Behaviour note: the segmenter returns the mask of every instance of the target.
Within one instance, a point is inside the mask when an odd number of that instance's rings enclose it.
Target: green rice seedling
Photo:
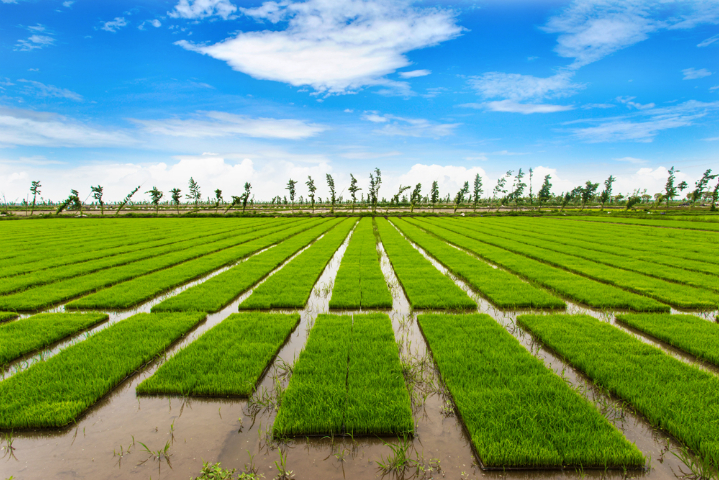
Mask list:
[[[390,318],[385,314],[369,314],[365,315],[354,315],[347,379],[347,411],[345,415],[345,431],[353,435],[364,435],[411,434],[414,430],[410,398],[405,383],[399,358],[399,354]]]
[[[342,221],[306,250],[300,254],[267,280],[256,288],[250,296],[239,305],[239,310],[281,308],[302,308],[308,301],[313,287],[336,251],[344,241],[356,222],[353,217]]]
[[[66,307],[72,309],[119,308],[129,308],[151,299],[158,295],[215,270],[236,262],[256,252],[269,247],[302,230],[308,228],[308,224],[304,223],[295,229],[282,228],[278,231],[263,232],[236,246],[194,259],[187,262],[124,282],[96,293],[69,303]]]
[[[149,314],[141,313],[119,322],[62,351],[46,361],[37,363],[0,383],[0,429],[24,428],[62,427],[76,420],[83,412],[135,371],[160,354],[197,324],[205,318],[205,313],[179,313]]]
[[[295,365],[293,375],[282,399],[282,403],[273,426],[274,436],[296,435],[342,434],[344,418],[347,407],[347,369],[352,330],[352,316],[319,315],[309,337],[305,348],[301,353]]]
[[[479,292],[497,306],[504,309],[537,308],[562,309],[566,307],[566,303],[543,290],[521,280],[509,273],[491,266],[433,236],[428,234],[415,226],[401,219],[393,219],[393,221],[409,239],[417,244],[446,267],[451,272],[466,282],[474,289]]]
[[[474,232],[449,224],[446,229],[430,221],[416,221],[412,219],[408,222],[415,224],[449,242],[527,279],[566,297],[599,309],[626,309],[638,311],[647,311],[668,312],[671,308],[655,300],[639,295],[560,269],[493,245],[477,240],[471,236]]]
[[[552,467],[575,466],[612,468],[642,466],[645,460],[638,448],[632,444],[583,397],[574,391],[558,376],[530,353],[510,334],[487,314],[469,315],[419,315],[418,321],[430,349],[483,465],[489,467]]]
[[[301,232],[281,242],[275,246],[254,256],[222,273],[161,302],[153,307],[151,311],[197,311],[216,312],[231,302],[240,294],[254,285],[273,271],[289,258],[336,224],[339,220],[323,221],[318,220],[307,226],[307,230]],[[297,231],[293,228],[286,233],[292,233]]]
[[[381,269],[371,217],[367,217],[360,220],[351,238],[348,246],[343,256],[332,291],[332,296],[329,303],[330,308],[392,308],[392,297]]]
[[[0,323],[5,322],[16,319],[19,315],[17,313],[13,312],[0,312]]]
[[[709,222],[697,222],[669,220],[653,220],[637,219],[622,217],[613,217],[609,218],[589,216],[587,217],[571,217],[571,220],[604,223],[613,223],[635,225],[650,227],[655,227],[672,228],[690,230],[704,230],[714,232],[719,231],[719,225]]]
[[[249,396],[254,390],[261,376],[291,332],[299,324],[300,314],[283,315],[252,312],[232,315],[211,329],[160,367],[155,374],[138,385],[136,391],[141,394],[170,394],[224,396]]]
[[[631,405],[652,423],[678,439],[715,467],[719,466],[719,417],[716,412],[719,401],[719,380],[715,375],[683,362],[609,324],[587,315],[523,315],[518,317],[518,324],[530,331],[545,344],[594,381]]]
[[[450,279],[443,275],[406,240],[386,219],[377,218],[377,227],[385,250],[396,274],[408,298],[412,308],[457,309],[476,309],[477,305],[471,298]]]
[[[484,228],[473,225],[478,239],[562,268],[651,297],[681,308],[713,308],[719,304],[719,277],[703,274],[614,254],[596,252],[580,247],[565,245],[555,245],[551,242],[527,237],[518,237],[513,233],[506,233],[494,227]]]
[[[0,325],[0,365],[5,364],[22,356],[45,347],[73,334],[109,319],[109,315],[96,313],[81,314],[73,313],[45,313],[26,318],[4,325]]]
[[[647,314],[621,314],[616,317],[619,322],[659,339],[700,359],[705,360],[719,366],[719,326],[714,322],[707,321],[693,315]]]

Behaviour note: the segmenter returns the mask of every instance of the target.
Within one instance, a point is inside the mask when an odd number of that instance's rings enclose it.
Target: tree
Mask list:
[[[402,186],[401,183],[397,194],[393,196],[390,202],[390,204],[395,204],[399,205],[400,199],[401,194],[412,187],[408,186]]]
[[[599,183],[592,183],[591,181],[587,181],[584,187],[580,187],[580,195],[582,207],[581,210],[582,211],[587,203],[593,199],[596,195],[596,190],[598,189]]]
[[[201,193],[199,184],[191,177],[189,181],[188,188],[189,192],[186,196],[187,199],[194,202],[195,206],[195,210],[199,210],[199,201],[201,197]]]
[[[504,204],[506,197],[507,192],[506,185],[507,179],[513,175],[513,171],[509,170],[505,175],[499,179],[493,191],[493,198],[496,198],[501,193],[501,198],[500,203],[497,207],[497,211],[499,211],[500,206]]]
[[[375,168],[375,176],[370,172],[370,190],[369,195],[373,213],[376,213],[376,210],[379,198],[378,193],[382,182],[381,177],[381,172],[379,168]]]
[[[626,208],[624,209],[629,210],[634,207],[634,205],[641,203],[641,197],[635,193],[631,196],[627,199]]]
[[[32,208],[30,214],[31,216],[34,212],[34,208],[36,204],[36,196],[40,194],[41,194],[40,187],[41,189],[41,185],[40,181],[32,181],[31,184],[30,191],[33,195]]]
[[[162,198],[163,198],[164,194],[163,192],[158,190],[154,185],[153,188],[149,191],[148,191],[144,193],[149,193],[151,197],[151,203],[155,206],[156,210],[156,215],[158,214],[159,208],[159,203]]]
[[[421,201],[422,196],[421,195],[421,190],[422,186],[421,183],[417,183],[415,187],[411,194],[410,198],[411,208],[411,213],[412,213],[416,204],[420,201]]]
[[[218,210],[220,205],[223,201],[224,200],[222,196],[222,190],[218,189],[217,189],[213,192],[215,193],[216,205],[216,214]]]
[[[601,207],[601,211],[605,210],[604,209],[605,203],[611,199],[612,189],[612,185],[617,179],[611,175],[604,182],[605,187],[599,197],[600,202],[602,206]]]
[[[314,180],[310,177],[312,176],[308,176],[308,180],[309,181],[305,182],[310,192],[308,196],[310,198],[311,202],[312,212],[314,211],[316,187],[315,188]]]
[[[172,203],[176,205],[178,215],[179,213],[179,206],[181,199],[181,190],[177,188],[174,188],[170,190],[171,195]]]
[[[480,175],[476,174],[474,181],[473,198],[473,203],[475,213],[481,196],[483,193],[482,183],[482,179]]]
[[[438,181],[433,181],[431,188],[430,195],[430,200],[432,204],[432,208],[434,212],[435,204],[438,202],[439,198]]]
[[[670,174],[665,185],[665,191],[664,198],[666,199],[667,207],[667,211],[669,207],[669,202],[678,195],[677,188],[674,184],[675,180],[675,173],[679,173],[679,170],[675,170],[675,166],[672,166],[668,173]]]
[[[454,212],[455,214],[459,206],[464,200],[465,196],[469,193],[469,182],[465,182],[462,188],[458,192],[455,197],[454,201],[455,205],[453,214]]]
[[[534,200],[533,191],[533,187],[532,183],[533,179],[533,170],[531,167],[529,170],[529,197],[530,205],[533,205],[533,198]]]
[[[543,183],[538,193],[537,197],[539,205],[539,209],[541,212],[541,207],[544,202],[548,201],[551,197],[551,189],[552,185],[550,182],[552,176],[548,174],[544,178]]]
[[[509,194],[509,199],[513,199],[517,208],[527,184],[523,182],[524,174],[521,168],[520,168],[514,180],[513,185],[513,191]]]
[[[326,178],[330,192],[330,196],[331,208],[330,213],[334,214],[334,209],[336,201],[335,183],[333,178],[330,174],[326,174]]]
[[[695,202],[701,198],[707,186],[710,181],[717,177],[717,175],[711,175],[712,169],[707,169],[704,173],[702,177],[695,183],[695,190],[691,192],[691,203],[693,208]]]
[[[119,215],[120,212],[126,205],[130,200],[135,193],[142,187],[138,186],[129,193],[120,203],[115,215]]]
[[[104,215],[104,204],[103,199],[104,189],[102,186],[98,185],[99,186],[91,186],[92,195],[94,199],[98,202],[101,208],[101,215]]]
[[[289,190],[290,200],[291,204],[294,205],[294,201],[296,192],[296,185],[298,182],[291,179],[289,179],[288,183],[285,189]]]
[[[680,192],[682,192],[686,189],[688,188],[688,184],[686,181],[682,181],[677,187],[678,188]]]
[[[710,209],[711,211],[715,211],[717,210],[716,205],[717,201],[719,201],[719,181],[717,181],[717,183],[711,194],[711,200],[712,204]]]
[[[352,211],[354,212],[356,200],[356,194],[359,190],[363,190],[361,188],[357,187],[357,181],[355,177],[350,172],[351,182],[350,186],[348,190],[350,191],[352,198]]]
[[[82,214],[82,203],[79,198],[79,191],[72,189],[70,194],[67,199],[60,203],[56,211],[56,215],[59,215],[62,211],[66,209],[73,208],[79,209],[81,216]]]
[[[578,196],[582,190],[582,189],[581,185],[580,187],[576,187],[572,190],[569,192],[565,193],[562,199],[562,205],[560,211],[560,212],[563,211],[567,204]]]
[[[244,215],[246,208],[250,195],[252,186],[249,182],[245,182],[244,187],[244,192],[241,197],[242,201],[242,206],[243,208],[242,211]]]

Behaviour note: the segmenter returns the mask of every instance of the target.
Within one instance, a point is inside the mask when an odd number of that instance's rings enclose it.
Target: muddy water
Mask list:
[[[282,368],[273,368],[264,376],[253,399],[225,398],[136,397],[134,388],[181,348],[237,310],[239,304],[253,292],[249,290],[219,312],[212,314],[164,356],[129,378],[92,408],[71,427],[60,430],[14,432],[13,454],[0,459],[0,480],[13,475],[16,479],[79,478],[149,478],[186,479],[199,473],[203,461],[222,462],[224,467],[242,469],[249,463],[268,479],[276,476],[281,452],[286,455],[286,468],[293,471],[295,478],[366,479],[385,476],[375,463],[392,452],[383,442],[397,442],[390,438],[297,438],[278,445],[268,434],[276,412],[276,386],[288,384]],[[674,442],[620,402],[593,387],[591,382],[546,350],[527,333],[515,326],[516,316],[524,312],[505,312],[495,309],[460,280],[449,276],[478,302],[478,311],[492,316],[528,349],[590,400],[651,459],[651,470],[624,473],[620,471],[539,471],[483,472],[478,466],[468,437],[453,411],[450,398],[441,386],[427,354],[427,348],[416,322],[417,311],[412,312],[380,243],[381,265],[393,295],[393,308],[389,311],[403,360],[412,364],[417,374],[412,396],[416,427],[409,453],[417,461],[415,467],[391,478],[455,478],[506,477],[519,479],[644,476],[656,480],[674,478],[683,466],[665,447],[678,448]],[[329,293],[348,242],[348,238],[329,263],[314,288],[306,308],[300,312],[302,320],[278,354],[278,362],[294,363],[318,314],[328,312]],[[146,312],[161,300],[215,275],[218,271],[129,311],[109,312],[111,320],[91,330],[96,331],[139,312]],[[613,323],[615,316],[568,302],[568,313],[586,313]],[[653,343],[688,362],[694,362],[692,358],[634,332],[629,332],[645,341]],[[50,348],[45,356],[53,355],[70,344],[84,339],[84,333]],[[6,377],[38,360],[37,356],[15,363],[6,373]],[[159,458],[146,452],[140,441],[156,452],[169,442],[168,457]],[[446,273],[445,269],[430,258],[437,268]],[[346,314],[362,312],[336,312]]]

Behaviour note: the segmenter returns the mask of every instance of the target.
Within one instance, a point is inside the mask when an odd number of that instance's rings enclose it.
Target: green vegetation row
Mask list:
[[[0,383],[0,428],[6,429],[60,427],[74,422],[86,410],[126,378],[158,355],[205,318],[205,313],[177,313],[151,314],[141,313],[119,322],[66,349],[44,362],[38,362]]]
[[[412,307],[418,309],[430,308],[443,309],[476,309],[477,305],[471,298],[448,277],[442,274],[419,252],[384,218],[376,218],[377,227],[385,250],[399,281],[402,285]]]
[[[265,251],[251,257],[245,261],[207,280],[163,301],[152,307],[152,312],[171,311],[194,311],[216,312],[231,302],[239,295],[254,285],[273,271],[289,258],[325,232],[337,224],[340,220],[326,221],[315,219],[308,225],[308,229],[288,239]]]
[[[655,227],[674,228],[680,229],[693,230],[719,231],[719,225],[706,222],[695,222],[690,223],[685,221],[667,220],[655,220],[635,219],[623,217],[608,218],[588,216],[586,217],[572,217],[572,220],[595,222],[639,225]]]
[[[537,308],[566,308],[565,302],[503,270],[494,268],[482,261],[460,250],[449,245],[444,241],[426,233],[417,227],[401,219],[392,220],[408,238],[422,248],[454,274],[463,280],[495,305],[504,309]]]
[[[304,435],[348,433],[354,435],[382,435],[412,433],[414,428],[410,401],[401,368],[398,349],[389,317],[379,313],[353,316],[337,315],[319,315],[311,332],[306,346],[300,355],[274,424],[274,433],[278,435]]]
[[[716,467],[719,463],[719,381],[715,375],[679,360],[607,323],[602,322],[588,315],[523,315],[518,317],[518,323],[529,330],[548,346],[589,377],[597,384],[607,389],[633,406],[653,423],[675,437]]]
[[[329,305],[330,308],[358,309],[363,308],[391,308],[393,300],[380,266],[380,256],[377,250],[376,238],[373,231],[373,222],[371,218],[363,218],[359,222],[353,233],[348,246],[343,256],[342,261],[335,280]]]
[[[520,235],[523,239],[527,237],[544,240],[553,244],[580,248],[586,250],[593,254],[597,252],[614,257],[620,256],[641,262],[644,266],[647,262],[653,265],[663,265],[686,270],[679,275],[689,275],[689,271],[701,272],[719,276],[719,264],[690,259],[679,256],[661,246],[656,244],[653,237],[637,237],[636,242],[621,235],[621,245],[618,245],[617,234],[612,234],[606,238],[598,234],[594,229],[586,228],[575,231],[562,226],[539,224],[535,221],[528,223],[517,221],[513,222],[492,223],[492,228],[516,235]],[[703,254],[692,254],[701,258]],[[626,269],[626,263],[619,264]],[[641,249],[634,246],[640,245]]]
[[[423,221],[410,220],[410,222],[421,227],[445,240],[478,256],[559,294],[565,297],[598,309],[626,309],[638,311],[651,311],[668,312],[671,308],[652,299],[629,292],[546,264],[472,238],[474,232],[453,224],[447,224],[445,228],[433,220],[427,219]]]
[[[300,320],[300,314],[285,315],[253,312],[233,314],[205,333],[166,362],[150,377],[137,386],[136,391],[140,394],[170,394],[204,396],[248,396],[253,393],[261,376]]]
[[[691,315],[649,314],[617,315],[617,321],[654,337],[690,354],[719,366],[719,324]]]
[[[307,302],[315,284],[334,254],[344,241],[356,222],[354,218],[344,220],[326,233],[322,238],[318,240],[254,290],[252,294],[239,305],[239,310],[281,308],[302,308]]]
[[[605,265],[557,250],[525,243],[529,239],[515,240],[494,230],[473,224],[468,229],[462,225],[462,229],[473,232],[468,236],[489,244],[494,245],[602,282],[640,294],[645,295],[678,308],[695,309],[712,309],[719,305],[719,294],[706,290],[685,285],[668,282],[641,274],[615,267]],[[442,220],[444,224],[464,224],[464,222],[449,220]]]
[[[69,336],[109,319],[109,315],[96,313],[81,314],[77,313],[43,313],[0,326],[0,366],[20,357],[48,346]]]
[[[159,246],[153,246],[146,244],[141,244],[132,252],[99,258],[95,260],[61,266],[37,271],[23,275],[17,275],[3,279],[0,283],[0,295],[4,295],[29,288],[91,273],[108,268],[115,267],[138,261],[171,253],[176,253],[193,247],[234,237],[240,234],[248,233],[264,226],[258,225],[252,228],[239,230],[233,229],[222,233],[199,235],[194,233],[193,238]]]
[[[43,258],[29,262],[13,265],[3,262],[3,267],[0,267],[0,277],[5,277],[43,270],[48,273],[50,268],[80,263],[101,260],[146,249],[171,245],[176,245],[180,247],[182,243],[200,237],[204,238],[219,235],[225,232],[239,230],[237,225],[226,225],[222,228],[188,229],[188,227],[168,230],[162,238],[146,238],[133,236],[127,232],[114,232],[115,237],[125,238],[124,235],[131,235],[134,243],[114,246],[103,243],[99,244],[99,249],[94,249],[90,251],[84,250],[77,253],[68,253],[66,249],[62,248],[45,253]],[[243,227],[250,227],[249,223]]]
[[[143,275],[240,244],[285,228],[280,224],[240,236],[236,236],[183,250],[105,270],[33,288],[17,293],[0,297],[0,309],[5,309],[21,311],[31,311],[50,306],[75,297],[91,292]]]
[[[611,468],[616,467],[637,467],[643,465],[644,459],[638,448],[632,444],[588,401],[525,349],[516,339],[487,314],[460,315],[418,315],[418,321],[429,347],[482,463],[487,467],[553,467],[574,466]]]
[[[158,295],[220,268],[238,261],[254,253],[271,246],[284,239],[308,228],[312,222],[302,222],[301,225],[291,228],[284,227],[277,231],[264,231],[260,234],[247,239],[247,242],[216,252],[164,269],[123,282],[111,287],[69,303],[65,308],[78,309],[126,309],[153,298]]]
[[[0,312],[0,323],[15,319],[19,316],[17,313],[13,312]]]

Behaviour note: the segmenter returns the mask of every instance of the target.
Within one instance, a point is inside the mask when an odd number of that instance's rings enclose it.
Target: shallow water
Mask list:
[[[271,368],[260,382],[254,401],[236,398],[192,398],[135,396],[135,387],[177,351],[239,309],[238,305],[252,293],[250,289],[219,312],[212,314],[166,354],[126,380],[79,419],[76,425],[66,429],[14,432],[13,454],[0,459],[0,479],[13,475],[16,479],[79,478],[149,478],[186,479],[199,473],[203,461],[221,462],[224,467],[242,470],[250,461],[268,479],[277,475],[281,451],[286,455],[286,466],[299,478],[367,479],[385,476],[376,463],[391,452],[384,442],[397,443],[394,438],[296,438],[279,445],[268,436],[276,411],[272,405],[276,384],[286,385],[287,379],[281,368]],[[412,397],[417,432],[411,440],[410,454],[425,470],[412,468],[399,475],[385,475],[391,478],[468,478],[495,477],[525,479],[600,477],[613,478],[643,476],[657,480],[675,478],[683,466],[666,448],[677,449],[677,444],[619,401],[594,388],[591,382],[541,346],[532,336],[516,326],[516,316],[525,312],[497,310],[458,279],[449,276],[478,302],[478,312],[490,314],[531,352],[585,395],[652,461],[649,471],[536,471],[481,471],[473,453],[468,435],[452,410],[451,399],[443,389],[427,355],[427,348],[416,321],[417,311],[412,311],[380,243],[381,265],[393,295],[393,308],[388,310],[403,359],[425,367]],[[301,321],[279,353],[277,362],[294,363],[318,314],[328,312],[329,293],[348,242],[349,235],[317,281],[306,308],[300,311]],[[214,276],[224,268],[129,311],[109,312],[111,320],[91,330],[96,331],[139,312],[145,312],[165,298]],[[615,322],[614,315],[568,302],[568,313],[586,313],[608,322]],[[653,344],[686,362],[696,363],[692,357],[621,326],[636,337]],[[52,355],[74,342],[82,341],[85,333],[51,347],[46,355]],[[5,375],[11,375],[37,359],[37,355],[13,364]],[[162,450],[169,441],[168,458],[158,458],[144,451],[140,441],[153,451]],[[445,269],[415,246],[445,274]],[[268,401],[269,407],[265,408],[257,402]],[[717,368],[705,366],[710,372],[717,373]]]

